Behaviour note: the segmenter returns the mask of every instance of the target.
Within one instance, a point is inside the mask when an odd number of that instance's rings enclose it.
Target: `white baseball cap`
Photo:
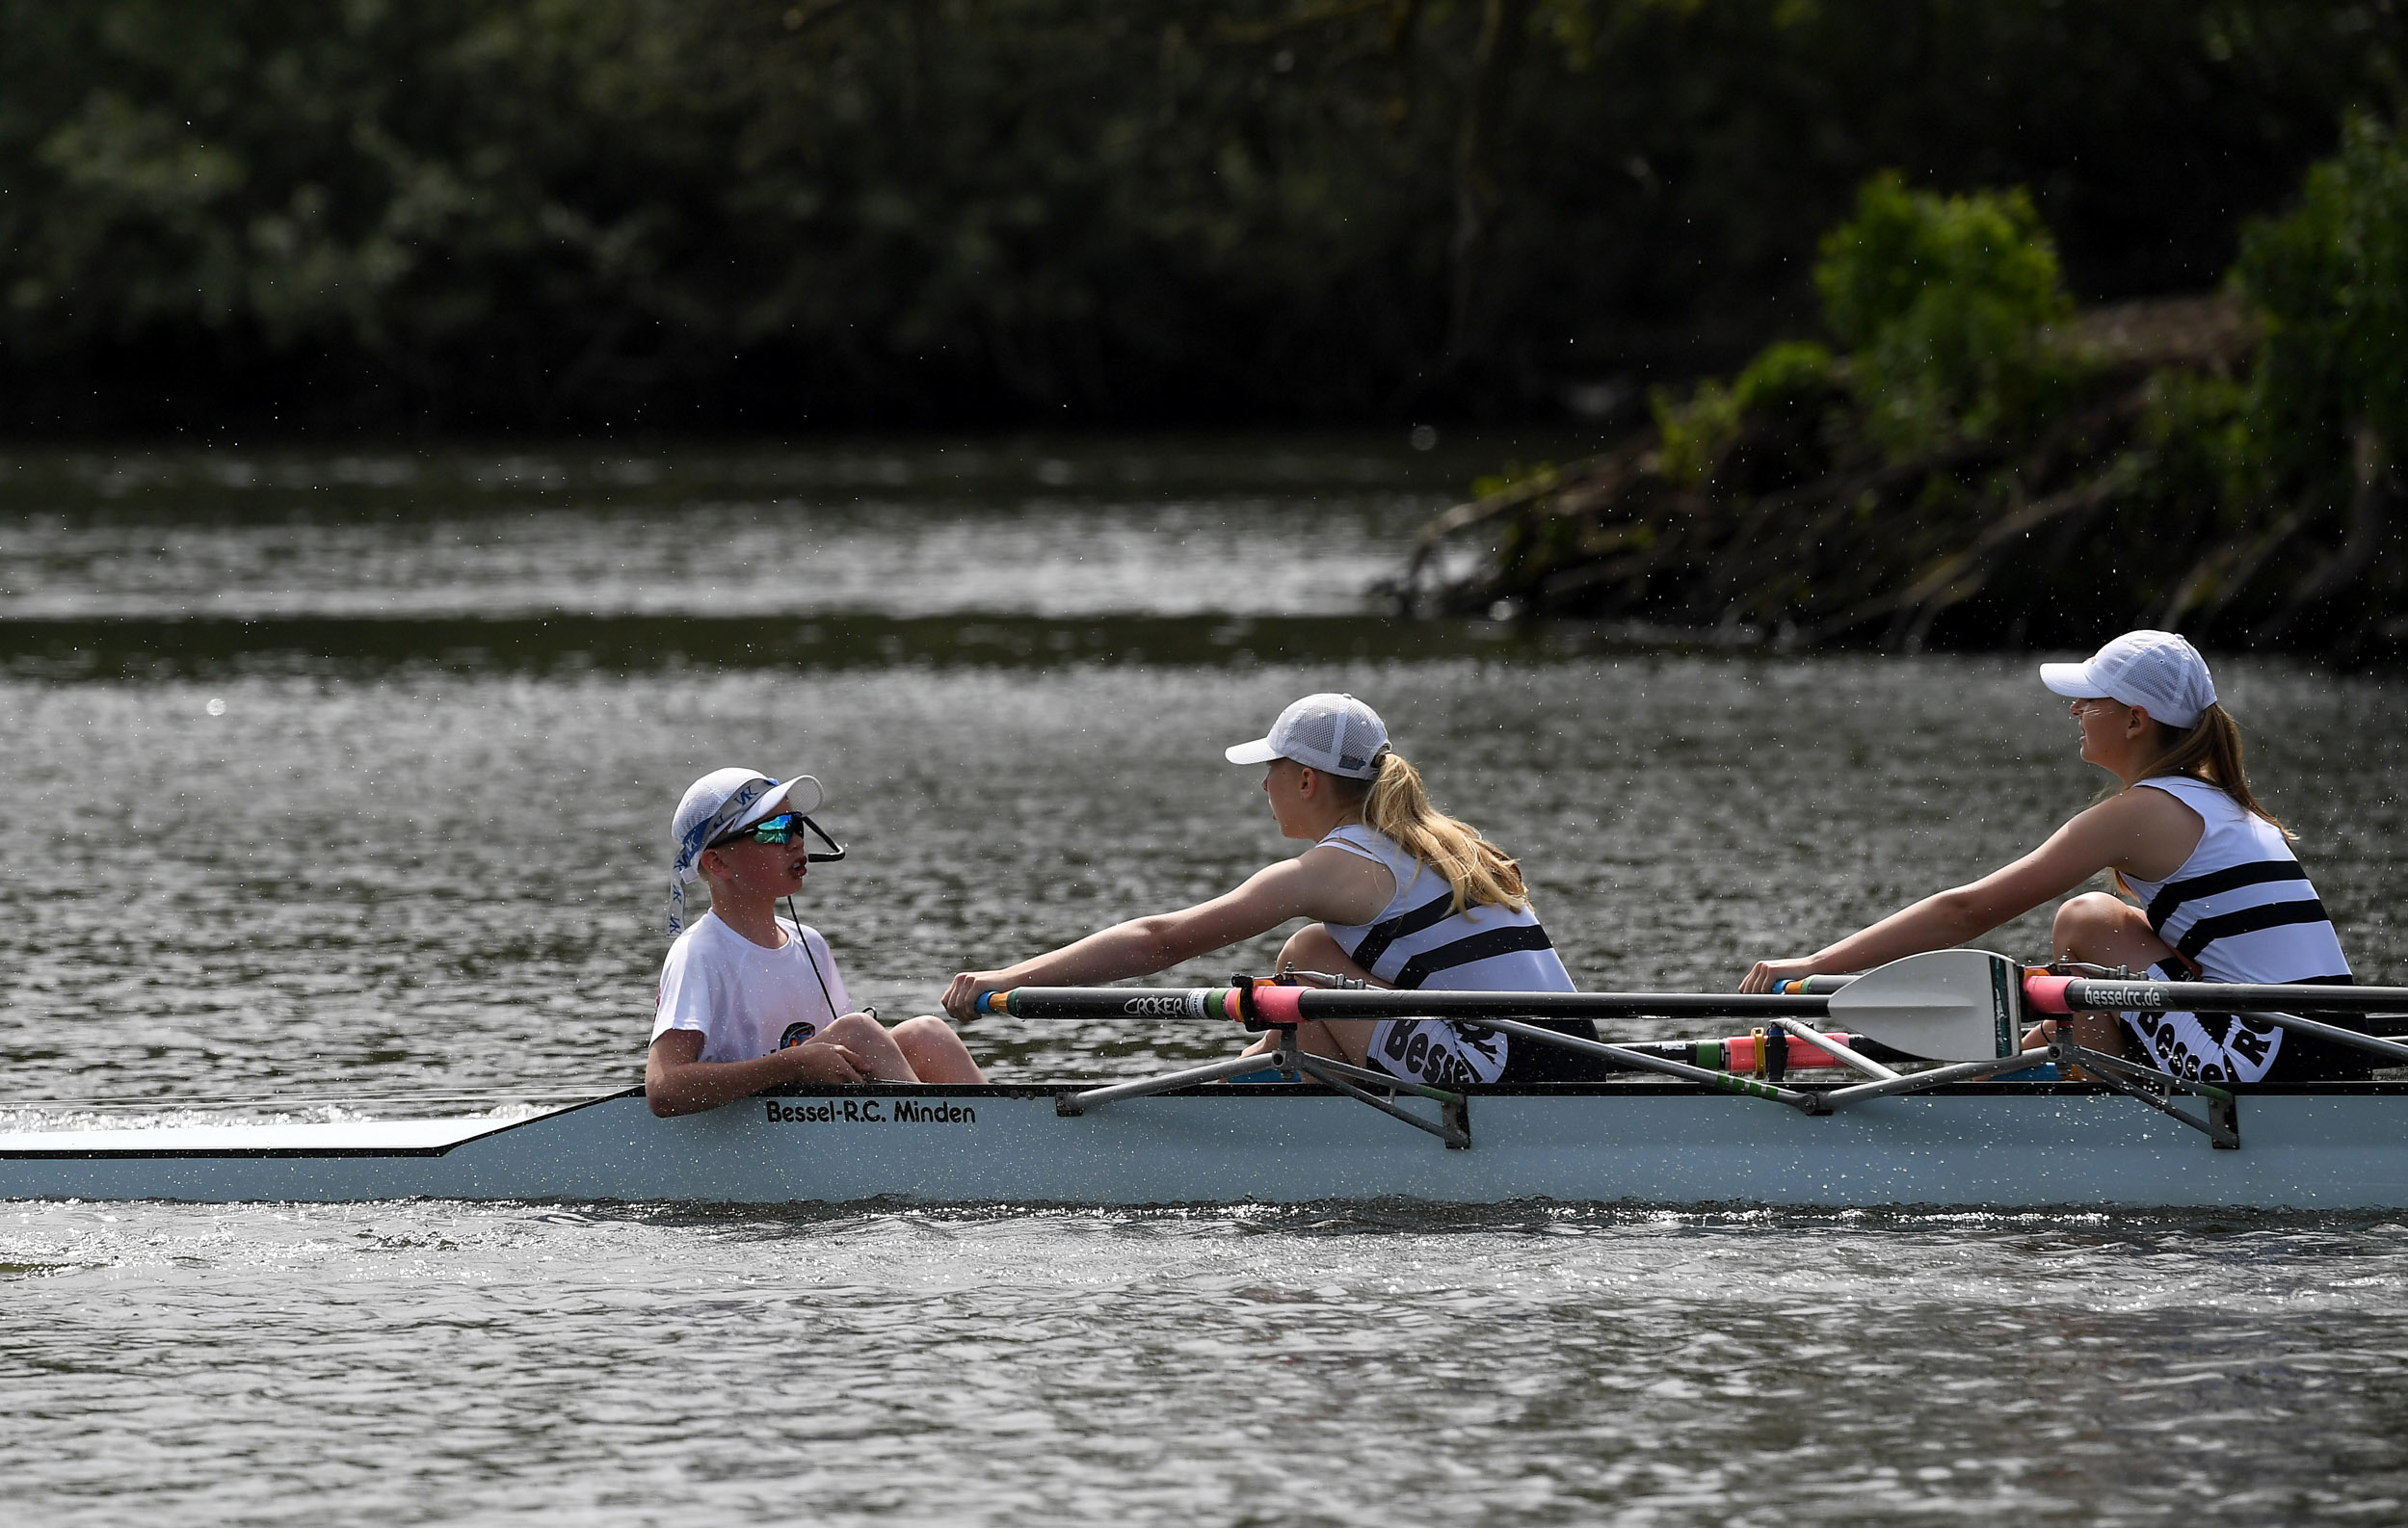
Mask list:
[[[684,929],[684,885],[700,878],[699,859],[703,851],[733,832],[784,809],[805,815],[816,809],[826,797],[818,779],[806,774],[781,782],[746,768],[722,768],[701,777],[687,788],[673,817],[672,831],[675,853],[670,899],[669,932],[674,935]]]
[[[2111,640],[2085,663],[2051,663],[2040,666],[2043,683],[2055,694],[2077,698],[2109,698],[2145,709],[2153,720],[2179,728],[2190,728],[2217,698],[2207,665],[2193,645],[2177,633],[2137,629]]]
[[[1285,758],[1323,772],[1353,778],[1372,778],[1379,773],[1381,757],[1389,751],[1386,726],[1373,708],[1348,694],[1322,693],[1299,698],[1284,709],[1264,738],[1226,749],[1225,755],[1231,763],[1256,764]]]

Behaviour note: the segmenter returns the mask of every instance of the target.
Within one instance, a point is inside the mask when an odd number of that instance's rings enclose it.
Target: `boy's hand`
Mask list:
[[[791,1058],[794,1069],[790,1080],[797,1082],[835,1084],[856,1084],[870,1080],[867,1067],[858,1055],[839,1044],[822,1041],[814,1041],[791,1047],[779,1054]]]
[[[966,972],[957,974],[948,986],[941,1004],[950,1016],[959,1021],[967,1021],[979,1016],[974,1007],[978,997],[987,992],[999,989],[1001,984],[992,972]]]

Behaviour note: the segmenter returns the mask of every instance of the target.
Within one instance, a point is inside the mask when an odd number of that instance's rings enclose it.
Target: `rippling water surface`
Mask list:
[[[725,762],[819,773],[853,859],[815,873],[806,915],[830,935],[857,994],[892,1014],[927,1007],[952,969],[1010,960],[1123,915],[1205,896],[1283,852],[1250,773],[1218,759],[1305,688],[1346,687],[1378,704],[1442,801],[1524,856],[1554,937],[1583,986],[1729,985],[1756,954],[1794,952],[2032,844],[2094,789],[2027,661],[1631,653],[1466,629],[1438,643],[1372,620],[1361,594],[1451,484],[1409,451],[1341,444],[993,449],[950,478],[921,450],[672,457],[20,459],[0,545],[0,643],[107,644],[122,622],[146,644],[94,679],[46,657],[0,667],[2,1126],[441,1109],[622,1086],[637,1075],[660,954],[667,812],[693,775]],[[28,1521],[157,1524],[486,1521],[1840,1522],[2408,1520],[2408,1232],[2389,1219],[1680,1213],[1538,1205],[1123,1212],[413,1204],[319,1207],[0,1203],[0,1477]],[[2218,674],[2363,974],[2408,976],[2391,888],[2405,704],[2392,684],[2226,661]],[[943,643],[715,663],[628,653],[613,623],[746,617],[932,623]],[[1223,1039],[993,1022],[967,1031],[999,1078],[1122,1073],[1225,1049]],[[533,663],[500,639],[449,658],[412,623],[506,618],[550,630]],[[324,649],[327,617],[400,626],[402,643]],[[177,654],[176,622],[236,617],[235,637]],[[1212,979],[1269,959],[1269,938],[1172,977]],[[955,642],[960,630],[1017,619],[1019,647]],[[1258,622],[1224,642],[1176,638],[1231,614]],[[2037,917],[1993,942],[2039,951]]]

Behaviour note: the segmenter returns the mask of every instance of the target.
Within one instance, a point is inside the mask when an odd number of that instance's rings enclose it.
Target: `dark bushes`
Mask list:
[[[787,428],[799,424],[1291,421],[1547,413],[1612,380],[1689,377],[1812,326],[1814,242],[1872,169],[1896,165],[1916,186],[2024,185],[2057,236],[2071,292],[2086,302],[2205,285],[2230,261],[2239,218],[2276,203],[2352,102],[2388,110],[2400,21],[2388,0],[1240,0],[1211,7],[1143,8],[1098,0],[217,0],[0,1],[0,420],[13,432],[216,424]]]
[[[2315,168],[2294,211],[2252,226],[2225,295],[2109,310],[2074,324],[2050,239],[2020,193],[1952,198],[1908,192],[1892,175],[1868,182],[1854,218],[1827,238],[1817,278],[1839,355],[1796,341],[1766,349],[1730,387],[1706,382],[1684,403],[1657,394],[1658,429],[1608,457],[1498,489],[1434,525],[1404,593],[1408,601],[1468,611],[1495,606],[1768,636],[1780,644],[2078,645],[2133,625],[2183,629],[2196,640],[2366,659],[2408,645],[2408,561],[2399,548],[2397,457],[2408,407],[2408,148],[2395,134],[2360,119],[2336,159]],[[1495,556],[1469,580],[1423,587],[1440,539],[1481,528],[1495,538]]]

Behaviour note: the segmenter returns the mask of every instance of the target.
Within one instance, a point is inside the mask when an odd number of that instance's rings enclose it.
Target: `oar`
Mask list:
[[[1831,1002],[1823,996],[1644,992],[1601,993],[1397,990],[1385,988],[1331,989],[1257,985],[1250,988],[1143,989],[1105,988],[1020,988],[981,993],[976,1012],[1035,1018],[1121,1019],[1259,1018],[1269,1023],[1294,1023],[1307,1019],[1363,1020],[1402,1017],[1436,1017],[1475,1021],[1484,1016],[1553,1020],[1639,1016],[1821,1017]]]
[[[1592,994],[1547,992],[1432,992],[1380,988],[1324,989],[1258,984],[1245,987],[1163,990],[1072,988],[1025,988],[981,993],[975,1011],[1032,1018],[1187,1020],[1216,1018],[1274,1027],[1316,1019],[1350,1020],[1443,1016],[1476,1023],[1615,1062],[1628,1069],[1650,1070],[1784,1103],[1813,1114],[1820,1106],[1811,1094],[1671,1057],[1586,1040],[1521,1022],[1528,1018],[1561,1019],[1678,1012],[1817,1015],[1826,1000],[1813,997],[1723,997],[1707,994]]]
[[[2098,1012],[2225,1012],[2366,1051],[2396,1064],[2408,1063],[2408,1044],[2262,1007],[2270,1003],[2323,1010],[2370,1014],[2408,1006],[2408,988],[2295,984],[2288,985],[2160,982],[2030,976],[2024,982],[2025,1002],[2033,1013],[2051,1014]]]
[[[1698,1015],[1810,1020],[1824,1017],[1903,1056],[1945,1061],[1991,1060],[2017,1054],[2020,1032],[2016,962],[1988,952],[1958,950],[1914,956],[1854,980],[1831,994],[1594,993],[1401,990],[1381,988],[1322,988],[1268,985],[1167,990],[1098,988],[1023,988],[982,993],[977,1011],[1030,1018],[1174,1020],[1214,1018],[1265,1025],[1394,1018],[1554,1020]]]
[[[1910,1055],[1945,1062],[1987,1061],[2018,1055],[2023,1027],[2022,999],[2023,966],[2004,956],[1977,950],[1956,949],[1922,953],[1881,966],[1847,983],[1827,998],[1829,1019],[1835,1024],[1856,1029]]]
[[[2026,1001],[2036,1013],[2055,1014],[2076,1012],[2205,1012],[2221,1014],[2279,1007],[2368,1014],[2408,1009],[2408,988],[2350,986],[2237,984],[2034,976],[2025,981]]]
[[[2014,1056],[2020,1037],[2016,1002],[2020,966],[2001,955],[1956,949],[1913,956],[1850,981],[1832,994],[1601,993],[1324,988],[1269,985],[1178,989],[1091,988],[1021,988],[983,993],[976,1011],[1030,1018],[1178,1020],[1211,1018],[1263,1024],[1410,1018],[1551,1020],[1702,1015],[1777,1020],[1828,1018],[1908,1056],[1955,1062]]]

